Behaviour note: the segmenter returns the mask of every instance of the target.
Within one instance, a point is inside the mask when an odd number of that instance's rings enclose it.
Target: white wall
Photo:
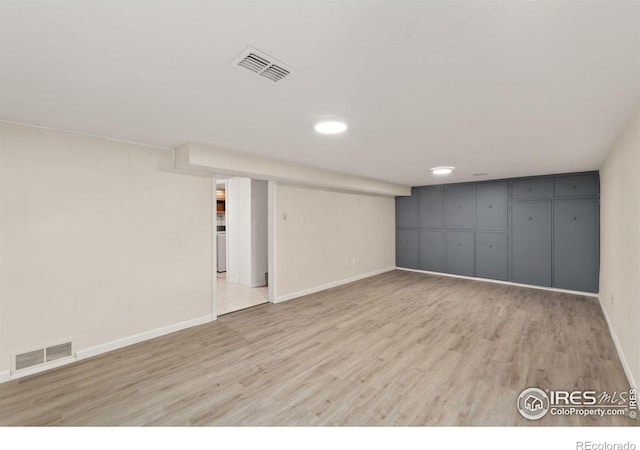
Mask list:
[[[339,282],[395,267],[395,198],[370,195],[347,193],[284,185],[277,185],[276,190],[276,240],[275,244],[276,260],[276,300],[283,300]]]
[[[0,372],[9,369],[9,353],[76,336],[78,351],[151,330],[211,315],[212,256],[211,252],[213,199],[210,178],[173,173],[173,151],[10,124],[0,123],[0,312]]]
[[[623,356],[628,374],[634,383],[640,382],[640,182],[640,110],[639,108],[607,158],[600,172],[601,182],[601,253],[600,298]]]
[[[251,277],[251,188],[251,180],[247,178],[236,177],[227,179],[226,205],[227,217],[227,234],[228,244],[227,267],[227,283],[249,285]]]
[[[251,287],[265,286],[265,278],[264,274],[268,271],[268,182],[259,180],[252,180],[251,187]]]
[[[268,219],[267,182],[240,177],[235,177],[227,180],[227,203],[228,219],[227,238],[229,242],[229,251],[227,265],[227,282],[248,287],[264,286],[264,274],[267,270],[268,260]]]

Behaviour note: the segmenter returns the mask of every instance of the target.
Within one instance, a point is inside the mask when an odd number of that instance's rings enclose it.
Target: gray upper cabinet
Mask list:
[[[475,185],[465,185],[461,186],[447,186],[445,194],[446,200],[446,227],[456,229],[467,229],[475,227],[475,200],[476,194],[475,189]]]
[[[550,179],[543,179],[541,180],[530,180],[514,181],[512,184],[512,199],[524,199],[547,198],[550,196]]]
[[[444,189],[440,186],[430,186],[417,189],[418,193],[419,227],[422,228],[443,228],[444,224]]]
[[[597,196],[599,194],[598,190],[598,179],[596,175],[588,175],[586,176],[565,177],[554,179],[554,195],[557,197],[593,196]]]
[[[398,229],[396,232],[396,263],[398,267],[418,269],[419,265],[418,231],[415,229]]]
[[[396,197],[396,227],[401,228],[418,228],[418,197],[416,194],[415,189],[412,189],[412,195],[409,197]]]
[[[476,276],[486,278],[504,280],[508,280],[508,261],[507,238],[506,232],[476,232]]]
[[[507,229],[507,183],[502,183],[495,183],[479,184],[477,187],[477,228],[482,229]]]
[[[599,282],[599,199],[591,200],[559,200],[554,203],[554,233],[553,260],[554,286],[560,288],[591,292],[598,292]]]
[[[530,201],[528,202],[517,202],[512,204],[512,281],[517,282],[545,286],[551,286],[551,201]]]
[[[444,269],[444,246],[443,231],[419,230],[419,266],[422,270],[442,272]]]
[[[446,271],[449,273],[468,276],[474,276],[475,269],[474,252],[474,231],[448,231],[446,241]]]

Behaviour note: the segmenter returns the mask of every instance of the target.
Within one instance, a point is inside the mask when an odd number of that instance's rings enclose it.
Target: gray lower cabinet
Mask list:
[[[415,189],[412,189],[412,195],[409,197],[396,197],[396,228],[418,228],[418,198],[415,193]]]
[[[417,188],[418,194],[419,226],[421,228],[443,228],[444,224],[444,189],[440,186],[430,186],[426,187]]]
[[[461,186],[450,186],[446,187],[445,195],[446,199],[446,228],[467,229],[475,227],[475,199],[476,193],[474,185],[465,185]]]
[[[476,253],[476,276],[486,278],[501,280],[508,280],[508,259],[507,236],[507,232],[476,232],[476,239],[475,243]]]
[[[546,201],[512,202],[512,281],[522,283],[546,286],[551,286],[551,201]]]
[[[474,268],[475,264],[474,257],[474,231],[448,231],[446,238],[446,271],[449,273],[468,276],[474,276]]]
[[[507,182],[493,183],[479,184],[477,187],[477,220],[476,227],[482,229],[507,229]]]
[[[419,266],[421,270],[435,271],[440,272],[444,271],[444,246],[443,231],[419,230]]]
[[[418,234],[418,229],[398,229],[396,232],[396,262],[399,267],[407,268],[418,269],[419,263]]]
[[[593,199],[591,200],[558,200],[554,202],[553,272],[554,276],[554,286],[560,288],[591,292],[598,292],[599,282],[599,200]]]

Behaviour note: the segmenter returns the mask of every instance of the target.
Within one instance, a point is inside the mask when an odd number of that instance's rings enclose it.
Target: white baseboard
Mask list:
[[[607,310],[604,306],[603,301],[600,297],[598,297],[600,305],[616,349],[629,383],[630,387],[637,389],[638,387],[635,380],[625,356],[622,348],[613,327],[609,316]]]
[[[359,275],[338,281],[318,286],[277,297],[275,303],[279,303],[285,301],[290,300],[321,291],[342,285],[387,272],[397,269],[394,267],[388,267],[385,268]]]
[[[210,314],[202,317],[174,324],[113,341],[100,345],[77,351],[76,356],[77,360],[81,360],[104,353],[144,341],[188,328],[207,323],[214,319]]]
[[[154,338],[195,326],[211,322],[216,319],[211,315],[207,315],[202,317],[174,324],[135,335],[82,350],[77,351],[75,357],[68,358],[49,364],[37,367],[32,370],[26,370],[10,375],[10,371],[0,372],[0,383],[20,378],[49,370],[94,356]]]
[[[50,370],[59,367],[70,364],[76,361],[78,359],[74,356],[72,356],[44,365],[40,365],[30,369],[24,369],[17,373],[11,374],[10,372],[9,380],[13,380],[21,378]]]
[[[569,290],[557,288],[533,285],[512,282],[500,280],[466,276],[446,273],[413,269],[408,268],[396,267],[397,270],[407,271],[449,277],[478,281],[514,286],[557,292],[598,298],[598,293]]]

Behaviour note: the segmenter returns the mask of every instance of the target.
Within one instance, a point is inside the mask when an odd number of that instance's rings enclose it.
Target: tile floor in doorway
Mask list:
[[[227,283],[226,272],[217,274],[217,316],[222,315],[268,302],[268,292],[267,287],[248,288],[237,284],[231,284]]]

